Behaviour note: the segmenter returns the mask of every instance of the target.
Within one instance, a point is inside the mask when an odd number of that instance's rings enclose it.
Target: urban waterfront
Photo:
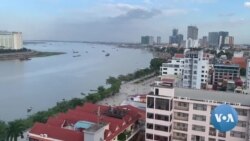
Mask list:
[[[114,46],[106,45],[62,42],[46,42],[48,43],[34,44],[29,44],[23,45],[27,48],[41,51],[66,52],[66,54],[47,57],[34,58],[28,61],[21,61],[17,60],[5,61],[0,61],[0,87],[1,91],[0,100],[0,119],[3,120],[8,121],[19,118],[23,118],[31,114],[41,110],[45,110],[55,105],[55,103],[64,99],[68,100],[75,97],[83,97],[80,92],[89,93],[94,89],[101,85],[105,85],[105,80],[110,76],[116,76],[133,72],[139,69],[148,67],[150,61],[153,57],[151,53],[147,51],[138,49],[118,48]],[[28,107],[32,107],[32,111],[28,114],[27,112]],[[104,56],[109,52],[111,56]],[[80,52],[78,53],[72,53],[74,52]]]

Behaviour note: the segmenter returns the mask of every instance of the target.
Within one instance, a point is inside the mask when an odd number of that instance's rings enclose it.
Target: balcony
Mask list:
[[[188,127],[186,126],[182,127],[184,126],[174,126],[174,128],[175,130],[186,131],[188,130]]]
[[[176,105],[175,104],[174,109],[186,111],[189,111],[189,107],[187,105],[187,107]]]
[[[174,119],[185,121],[188,121],[188,116],[183,116],[175,114],[174,117]]]
[[[224,137],[225,138],[226,137],[226,133],[219,132],[218,135],[220,137]]]
[[[177,135],[173,137],[174,140],[183,141],[187,141],[187,135],[185,134],[180,135],[182,136],[177,136]]]

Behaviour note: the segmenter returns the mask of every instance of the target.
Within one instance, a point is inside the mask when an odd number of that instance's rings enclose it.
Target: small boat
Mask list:
[[[26,61],[31,60],[30,58],[26,57],[25,58],[21,58],[18,60],[22,61]]]
[[[78,55],[74,55],[73,57],[80,57],[81,55],[79,53]]]
[[[102,52],[105,52],[105,50],[102,50]]]
[[[31,112],[32,111],[32,107],[30,107],[27,109],[27,113]]]
[[[78,51],[74,51],[73,49],[73,53],[80,53]]]
[[[110,53],[108,53],[104,56],[108,56],[106,57],[110,56]]]
[[[85,93],[81,92],[81,95],[87,95]]]
[[[96,90],[90,89],[92,90],[89,91],[98,91]]]
[[[88,51],[85,51],[85,53],[88,53]]]

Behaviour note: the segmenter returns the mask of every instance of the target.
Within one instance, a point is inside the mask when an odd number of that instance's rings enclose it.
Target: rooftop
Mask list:
[[[246,106],[250,106],[250,95],[238,94],[230,92],[213,91],[203,90],[190,89],[180,88],[175,88],[175,96],[178,97],[186,97],[190,99],[197,100],[212,100],[218,102],[225,102],[234,103],[239,103],[242,105]]]

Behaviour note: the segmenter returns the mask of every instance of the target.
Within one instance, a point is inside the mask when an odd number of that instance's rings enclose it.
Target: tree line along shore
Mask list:
[[[23,48],[21,49],[16,50],[6,49],[0,49],[0,61],[3,60],[27,60],[34,57],[43,57],[55,55],[66,54],[63,52],[46,52],[36,51],[29,49]]]
[[[106,80],[106,84],[110,85],[109,86],[108,88],[101,86],[98,87],[96,92],[87,94],[81,93],[86,96],[83,98],[74,98],[70,100],[64,100],[55,104],[57,105],[53,107],[48,109],[49,110],[40,111],[34,114],[22,119],[18,119],[10,122],[0,121],[0,141],[12,141],[12,140],[16,141],[19,136],[23,137],[23,133],[27,130],[32,127],[35,122],[38,122],[45,123],[49,117],[53,116],[59,113],[66,112],[70,109],[73,109],[84,104],[86,102],[96,103],[97,102],[105,99],[106,98],[116,95],[118,93],[123,82],[126,82],[134,80],[148,75],[153,73],[158,76],[159,69],[162,63],[166,61],[166,60],[158,58],[153,58],[150,63],[150,67],[148,68],[138,70],[133,73],[130,73],[126,75],[120,75],[117,77],[110,77]]]

